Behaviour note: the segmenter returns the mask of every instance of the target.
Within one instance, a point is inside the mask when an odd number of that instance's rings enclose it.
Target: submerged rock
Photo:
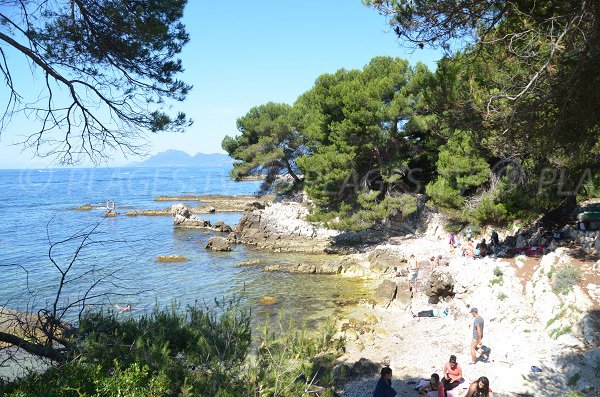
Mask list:
[[[278,303],[278,299],[272,296],[264,296],[260,298],[258,302],[263,305],[273,305]]]

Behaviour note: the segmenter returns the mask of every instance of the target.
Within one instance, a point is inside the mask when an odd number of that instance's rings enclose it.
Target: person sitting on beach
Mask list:
[[[487,377],[483,376],[477,380],[470,384],[465,397],[492,397],[492,391],[489,387],[489,381]]]
[[[466,242],[462,245],[462,248],[463,256],[472,257],[476,256],[475,255],[475,250],[473,246],[472,240],[469,237]]]
[[[443,397],[445,396],[443,384],[440,381],[440,376],[436,373],[432,373],[430,380],[426,382],[424,386],[423,386],[418,389],[418,393],[422,395],[427,395],[431,397]]]
[[[115,304],[115,308],[120,312],[118,313],[130,312],[132,309],[132,305],[130,304],[128,304],[124,306],[118,305],[120,304]]]
[[[429,259],[429,261],[431,265],[432,268],[434,268],[438,266],[438,261],[436,257],[432,255]]]
[[[442,380],[445,395],[447,396],[447,391],[455,388],[463,381],[462,376],[462,369],[457,362],[455,355],[450,355],[449,362],[444,365],[444,376]]]
[[[413,288],[417,289],[416,288],[417,279],[418,275],[419,268],[419,264],[414,254],[412,254],[409,259],[408,262],[408,266],[407,271],[408,269],[407,282],[407,287],[409,291]]]
[[[487,256],[487,255],[491,254],[491,251],[487,243],[485,238],[483,238],[479,244],[480,248],[480,256],[483,257]]]
[[[381,370],[381,376],[377,383],[376,387],[373,393],[373,397],[393,397],[397,395],[396,390],[391,386],[392,382],[392,371],[390,367],[383,367]]]

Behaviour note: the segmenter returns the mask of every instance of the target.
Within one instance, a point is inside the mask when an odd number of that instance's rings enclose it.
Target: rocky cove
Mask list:
[[[475,259],[454,255],[449,251],[443,216],[432,211],[423,211],[401,226],[402,233],[374,232],[367,234],[340,232],[324,229],[305,221],[308,210],[303,204],[292,202],[249,202],[239,224],[231,229],[221,230],[226,237],[213,237],[225,247],[241,243],[266,251],[323,254],[318,261],[266,265],[258,261],[238,264],[242,266],[260,266],[263,270],[360,277],[371,285],[373,293],[371,299],[356,299],[349,315],[339,320],[339,336],[346,338],[346,353],[337,359],[338,395],[355,397],[371,395],[381,366],[388,365],[394,370],[394,386],[400,395],[415,395],[414,382],[442,369],[450,354],[455,354],[463,368],[465,381],[454,395],[463,395],[470,382],[481,376],[489,377],[494,396],[564,396],[571,390],[594,396],[600,395],[599,305],[600,301],[600,279],[597,275],[600,264],[597,260],[600,233],[579,231],[567,225],[562,229],[564,239],[544,241],[543,255],[535,257],[521,255]],[[472,319],[469,307],[478,307],[486,322],[484,345],[490,348],[489,360],[470,365],[470,340]],[[553,277],[566,266],[576,266],[582,276],[569,291],[557,291]],[[176,227],[215,228],[204,223],[180,206],[172,206]],[[403,273],[409,255],[415,255],[421,262],[417,288],[409,293]],[[541,243],[542,233],[534,232],[502,236],[516,247]],[[432,317],[417,317],[418,312],[430,311],[445,315]],[[426,258],[443,256],[442,266],[431,264]]]

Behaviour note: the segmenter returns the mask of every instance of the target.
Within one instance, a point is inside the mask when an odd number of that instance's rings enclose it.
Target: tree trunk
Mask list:
[[[66,357],[61,353],[55,349],[49,346],[42,345],[29,342],[17,336],[4,332],[0,332],[0,342],[4,342],[22,349],[33,355],[41,357],[47,358],[53,361],[61,364],[66,362]]]

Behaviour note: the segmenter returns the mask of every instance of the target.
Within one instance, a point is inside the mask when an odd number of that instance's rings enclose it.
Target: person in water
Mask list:
[[[373,397],[395,397],[397,394],[396,390],[391,386],[392,380],[392,369],[389,367],[385,367],[381,369],[381,376],[377,383],[376,387],[373,394]]]
[[[132,305],[130,304],[128,304],[124,306],[118,305],[120,304],[115,304],[116,309],[120,312],[118,313],[131,312],[132,308]]]

